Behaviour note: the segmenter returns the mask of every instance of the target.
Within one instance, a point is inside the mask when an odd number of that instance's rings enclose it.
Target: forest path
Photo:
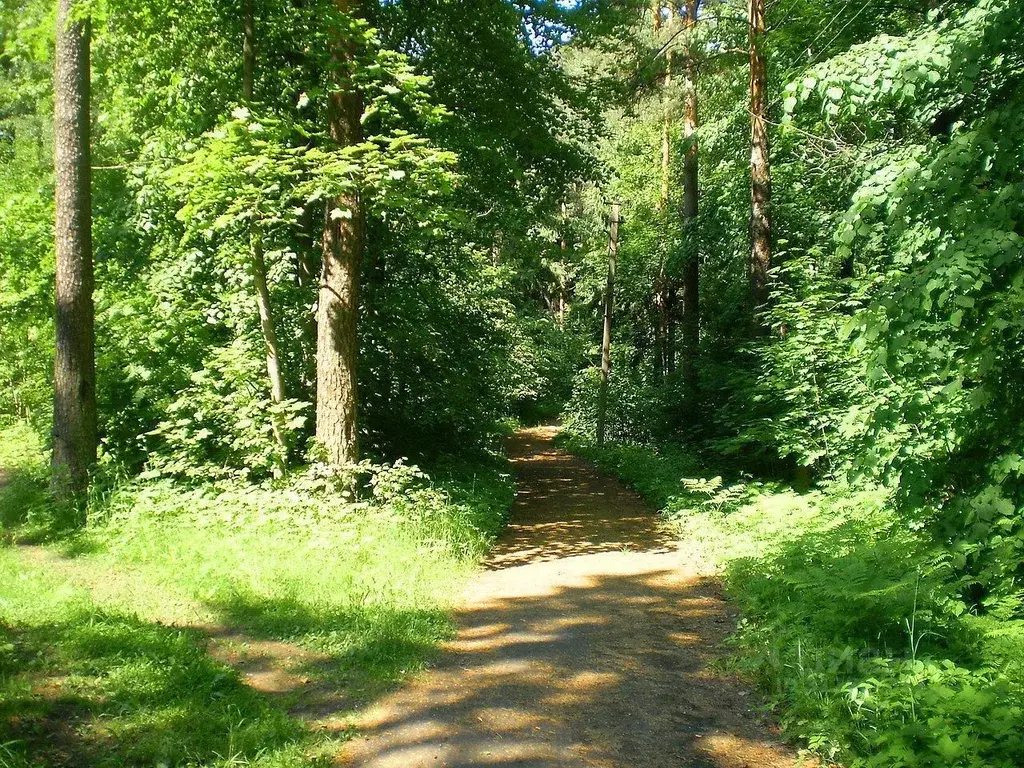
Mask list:
[[[471,582],[455,615],[460,630],[431,668],[373,705],[355,722],[359,735],[347,744],[339,763],[370,768],[538,766],[590,766],[604,768],[779,768],[798,765],[797,756],[749,712],[748,693],[738,682],[710,667],[734,622],[716,584],[686,548],[676,546],[638,496],[553,445],[554,427],[519,430],[508,445],[520,487],[508,528],[485,563],[486,570]]]

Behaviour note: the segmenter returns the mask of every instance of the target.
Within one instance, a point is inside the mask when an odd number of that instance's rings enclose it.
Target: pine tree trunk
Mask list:
[[[358,403],[356,372],[358,352],[357,331],[360,265],[364,249],[365,231],[361,201],[357,192],[350,192],[327,202],[323,238],[323,258],[318,307],[316,439],[325,450],[330,464],[341,465],[358,461],[357,407]],[[356,51],[354,43],[340,31],[331,54],[336,80],[328,99],[328,118],[330,135],[339,145],[350,146],[361,141],[362,98],[352,79]],[[335,0],[337,9],[343,14],[358,17],[361,9],[359,0]]]
[[[698,151],[696,133],[699,126],[697,85],[698,67],[693,48],[687,52],[683,126],[684,138],[689,142],[683,163],[683,181],[684,197],[683,218],[685,238],[689,247],[684,267],[682,291],[682,370],[685,381],[692,387],[697,381],[696,360],[699,349],[699,246],[697,226],[698,202]],[[686,12],[686,26],[691,31],[696,24],[699,0],[688,0]]]
[[[769,294],[769,272],[772,266],[771,191],[771,176],[767,127],[767,87],[766,64],[763,49],[763,39],[765,31],[765,9],[764,0],[749,0],[750,111],[751,115],[751,202],[750,235],[751,254],[749,267],[753,308],[755,313],[760,312],[767,303]],[[765,331],[759,321],[754,322],[759,332]]]
[[[56,346],[54,374],[54,413],[52,471],[52,487],[59,496],[69,496],[87,488],[89,470],[95,461],[98,440],[95,377],[94,338],[93,271],[91,230],[90,83],[90,25],[88,20],[72,21],[73,0],[59,0],[57,15],[55,85],[55,174],[56,178],[55,219],[56,272],[55,277],[56,314],[55,318]]]
[[[596,434],[598,444],[603,446],[605,439],[609,383],[611,368],[610,352],[614,303],[614,291],[617,262],[619,223],[620,224],[619,203],[612,203],[611,210],[606,288],[604,298],[603,331],[601,353],[601,377],[599,389]]]

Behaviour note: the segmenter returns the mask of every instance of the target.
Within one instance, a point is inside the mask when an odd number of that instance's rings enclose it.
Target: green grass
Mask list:
[[[37,446],[21,444],[20,453],[0,448],[0,465],[11,467],[0,494],[7,544],[0,552],[0,766],[308,766],[326,763],[347,735],[344,724],[353,710],[422,666],[436,645],[453,631],[446,610],[501,523],[511,500],[511,485],[499,461],[438,469],[437,479],[426,481],[401,468],[378,476],[377,492],[357,503],[317,489],[306,475],[280,486],[184,486],[163,478],[102,486],[76,514],[87,516],[88,524],[75,530],[47,519],[48,504]],[[262,694],[244,683],[245,654],[264,640],[284,645],[280,666],[303,683],[279,695]],[[332,735],[297,719],[295,712],[316,696],[326,701],[315,714],[343,725]]]
[[[828,488],[806,493],[748,478],[700,474],[700,462],[681,449],[610,445],[602,449],[570,437],[567,446],[608,472],[619,476],[656,504],[684,538],[700,541],[708,557],[720,567],[727,589],[744,614],[735,638],[735,665],[759,684],[787,733],[826,758],[854,768],[1018,768],[1024,764],[1024,622],[971,614],[960,597],[964,576],[953,556],[914,518],[897,513],[883,489]]]
[[[0,753],[0,764],[15,766],[42,765],[244,765],[287,766],[311,764],[308,754],[313,745],[301,726],[283,711],[242,684],[237,673],[208,657],[199,632],[163,626],[122,609],[98,605],[86,592],[26,564],[15,550],[0,551],[0,578],[3,584],[3,622],[0,626],[0,722],[6,749]]]
[[[46,491],[47,470],[46,457],[42,449],[37,432],[25,422],[0,425],[0,530],[4,535],[4,540],[10,541],[12,529],[16,529],[22,539],[36,539],[68,527],[77,516],[74,510],[66,506],[57,507],[53,504]]]

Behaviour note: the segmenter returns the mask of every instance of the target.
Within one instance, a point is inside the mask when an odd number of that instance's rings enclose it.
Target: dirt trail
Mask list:
[[[370,768],[538,766],[590,766],[604,768],[780,768],[798,765],[794,752],[781,745],[768,726],[749,713],[749,694],[735,681],[709,668],[734,621],[713,580],[660,529],[655,518],[635,494],[553,446],[554,428],[520,430],[509,445],[520,488],[508,529],[485,564],[487,568],[467,589],[457,613],[459,632],[432,668],[368,709],[356,724],[360,735],[347,745],[340,764]]]

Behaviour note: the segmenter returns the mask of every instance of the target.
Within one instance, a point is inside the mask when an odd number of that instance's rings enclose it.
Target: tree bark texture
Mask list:
[[[357,386],[359,274],[364,248],[365,228],[361,201],[358,192],[354,191],[329,200],[326,207],[322,246],[323,256],[318,306],[316,437],[331,464],[342,465],[358,461],[358,399]],[[339,33],[332,51],[335,82],[328,99],[328,116],[330,135],[339,145],[348,146],[361,142],[362,97],[353,82],[356,49],[353,41]],[[343,15],[358,16],[362,11],[359,0],[335,0],[336,7]]]
[[[54,415],[52,465],[53,490],[64,497],[87,488],[89,470],[96,460],[97,432],[93,287],[94,283],[91,236],[90,67],[90,25],[87,19],[73,20],[73,0],[59,0],[57,16],[55,86],[55,251],[56,348],[54,372]]]
[[[763,41],[765,30],[765,0],[748,0],[749,31],[751,141],[751,196],[750,241],[751,252],[749,268],[753,308],[756,314],[766,305],[769,295],[769,272],[772,266],[771,187],[771,175],[767,126],[767,80]],[[754,325],[762,330],[758,321]]]

